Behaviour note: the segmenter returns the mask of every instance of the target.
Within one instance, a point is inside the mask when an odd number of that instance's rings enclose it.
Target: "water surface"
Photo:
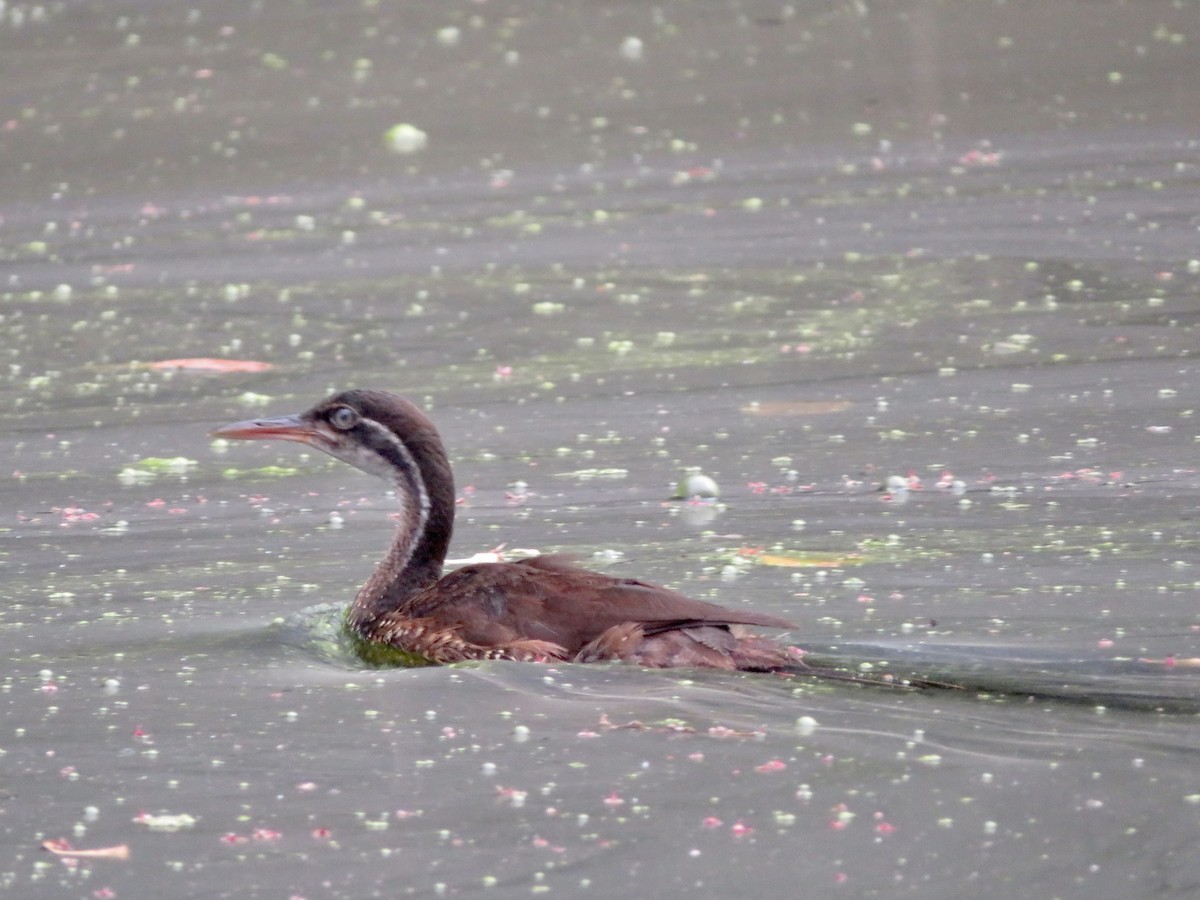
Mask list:
[[[697,3],[676,5],[269,3],[8,5],[0,16],[0,231],[4,478],[0,831],[0,884],[15,897],[764,896],[1188,897],[1197,892],[1197,534],[1196,530],[1197,88],[1195,15],[1182,3]],[[500,663],[374,671],[346,657],[334,634],[337,615],[389,540],[391,500],[366,476],[291,446],[212,445],[207,430],[235,418],[297,411],[349,385],[402,390],[430,409],[451,450],[463,502],[452,553],[460,558],[498,546],[572,552],[593,566],[796,620],[792,639],[845,666],[943,676],[970,689],[914,693],[757,676]],[[694,465],[722,485],[720,504],[668,502],[680,473]],[[59,860],[40,846],[59,837],[85,849],[128,845],[129,860]],[[272,368],[218,373],[151,365],[185,357],[250,360]],[[405,122],[427,133],[420,153],[394,153],[384,134]]]

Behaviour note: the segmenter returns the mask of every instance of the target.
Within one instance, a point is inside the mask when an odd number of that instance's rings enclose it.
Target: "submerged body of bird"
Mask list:
[[[303,443],[386,480],[395,488],[401,509],[394,543],[357,594],[346,616],[351,633],[368,644],[385,645],[408,663],[449,663],[472,659],[592,662],[621,661],[647,667],[693,666],[729,670],[815,674],[836,674],[804,666],[801,649],[746,631],[746,627],[785,629],[795,627],[787,620],[765,613],[735,610],[690,598],[666,587],[584,570],[559,557],[537,557],[520,561],[473,564],[442,574],[453,530],[455,499],[453,476],[440,436],[429,418],[408,399],[384,391],[352,390],[335,394],[302,414],[237,422],[214,430],[214,436],[232,439],[279,439]]]

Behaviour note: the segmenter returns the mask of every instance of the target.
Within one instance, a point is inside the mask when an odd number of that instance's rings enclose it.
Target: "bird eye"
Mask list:
[[[329,421],[337,428],[341,430],[348,430],[354,427],[359,421],[359,415],[355,410],[347,406],[341,406],[334,410],[329,416]]]

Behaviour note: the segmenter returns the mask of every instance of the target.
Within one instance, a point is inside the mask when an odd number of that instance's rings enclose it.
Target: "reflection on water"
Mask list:
[[[516,5],[137,3],[0,8],[1,97],[0,314],[5,517],[1,522],[3,701],[0,886],[23,897],[504,895],[821,896],[1188,896],[1200,871],[1178,836],[1195,832],[1196,595],[1195,336],[1195,19],[1186,5],[1005,3],[566,5],[552,13]],[[482,664],[409,670],[363,668],[337,635],[340,612],[387,543],[391,503],[370,480],[283,447],[274,459],[209,445],[211,426],[354,385],[401,390],[428,407],[450,445],[461,494],[454,557],[502,545],[574,552],[590,565],[803,622],[791,639],[841,666],[907,669],[965,684],[968,690],[890,691],[825,681],[607,667]],[[666,501],[689,470],[720,484],[720,504],[683,506]],[[87,849],[128,845],[129,860],[56,858],[39,847],[50,837]],[[401,154],[384,137],[405,124],[426,136],[425,148]],[[165,366],[167,360],[239,359],[236,367]]]
[[[815,678],[823,671],[837,683],[841,676],[862,678],[852,686],[885,694],[896,688],[890,684],[872,681],[889,673],[907,684],[914,679],[928,682],[930,691],[946,690],[995,701],[1059,701],[1117,710],[1143,710],[1174,714],[1200,713],[1200,676],[1197,659],[1115,657],[1110,651],[1093,651],[1080,659],[1078,646],[1032,648],[1028,645],[978,644],[965,645],[927,639],[916,642],[877,642],[861,641],[804,645]],[[306,609],[282,621],[272,633],[280,645],[297,648],[307,658],[352,672],[366,669],[391,668],[395,665],[370,665],[371,652],[344,630],[346,604],[328,603]],[[644,696],[650,676],[664,676],[677,682],[677,673],[638,672],[639,693]],[[788,682],[803,694],[808,677]],[[683,678],[708,677],[708,673],[688,672]],[[567,665],[558,668],[573,671],[579,667]],[[472,663],[455,668],[479,668]],[[837,685],[849,689],[850,682]]]

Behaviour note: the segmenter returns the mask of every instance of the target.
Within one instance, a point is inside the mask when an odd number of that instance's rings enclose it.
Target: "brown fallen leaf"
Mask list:
[[[753,557],[759,564],[780,567],[798,567],[839,568],[852,565],[864,564],[865,560],[860,554],[849,554],[842,556],[826,554],[784,551],[780,552],[755,554]]]
[[[695,729],[686,725],[675,723],[669,723],[658,725],[647,725],[637,720],[631,720],[623,725],[614,723],[602,712],[597,727],[603,731],[618,730],[649,731],[658,732],[691,734],[695,733]]]
[[[755,731],[742,731],[736,730],[723,726],[717,725],[709,728],[707,732],[711,737],[726,738],[736,737],[739,738],[751,738],[758,739],[762,737],[763,732]]]
[[[741,408],[743,414],[766,416],[800,416],[828,414],[843,411],[850,408],[852,404],[848,401],[841,400],[837,401],[770,401],[750,404]]]
[[[130,855],[129,847],[125,844],[104,848],[86,849],[74,849],[66,839],[49,839],[42,842],[43,848],[59,856],[75,858],[128,860]]]

